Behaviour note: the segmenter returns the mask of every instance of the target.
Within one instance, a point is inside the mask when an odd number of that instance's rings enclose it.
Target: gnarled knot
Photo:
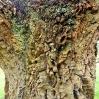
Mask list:
[[[84,17],[83,13],[84,14],[88,9],[91,9],[91,12],[95,12],[98,11],[98,7],[95,3],[94,0],[84,0],[84,1],[77,3],[74,7],[74,12],[76,13],[76,17],[79,18]]]
[[[64,33],[59,34],[57,38],[57,41],[58,45],[64,45],[66,42],[67,35],[65,31]]]

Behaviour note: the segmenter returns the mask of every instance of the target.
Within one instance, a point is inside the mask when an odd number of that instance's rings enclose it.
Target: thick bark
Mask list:
[[[83,2],[69,2],[68,0],[63,3],[59,0],[58,0],[53,3],[54,0],[48,2],[46,1],[42,7],[39,1],[35,3],[31,1],[32,3],[28,3],[28,7],[24,8],[24,6],[20,7],[21,2],[18,7],[16,6],[17,2],[15,0],[13,4],[15,8],[7,6],[11,9],[6,13],[2,13],[6,10],[1,6],[0,23],[0,66],[3,70],[5,74],[5,99],[93,99],[94,97],[95,70],[96,54],[96,43],[99,37],[99,13],[97,12],[98,8],[95,4],[93,0],[87,0]],[[8,12],[11,15],[8,19]],[[34,8],[32,11],[32,6]],[[29,4],[32,4],[30,7]]]

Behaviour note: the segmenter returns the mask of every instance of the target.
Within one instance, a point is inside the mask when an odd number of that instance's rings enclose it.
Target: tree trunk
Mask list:
[[[41,0],[32,0],[24,2],[21,2],[21,0],[12,0],[8,2],[0,1],[0,5],[2,5],[0,9],[0,66],[5,74],[5,99],[94,99],[95,70],[96,58],[97,51],[96,46],[97,41],[99,38],[99,18],[98,7],[93,0],[86,0],[81,2],[76,0],[70,0],[72,1],[64,0],[48,0],[50,1],[45,0],[39,1]],[[98,0],[96,3],[98,4]]]

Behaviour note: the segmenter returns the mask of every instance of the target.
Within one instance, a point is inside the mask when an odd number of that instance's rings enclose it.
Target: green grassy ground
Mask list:
[[[4,86],[5,82],[4,84],[5,80],[5,77],[3,72],[0,68],[0,99],[5,99],[3,98],[4,96]],[[93,99],[99,99],[99,64],[98,62],[96,69],[97,73],[96,71],[96,77],[97,79],[96,78],[95,89],[95,98]]]

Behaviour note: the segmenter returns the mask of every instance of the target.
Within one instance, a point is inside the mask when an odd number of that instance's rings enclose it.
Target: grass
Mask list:
[[[96,77],[95,90],[95,95],[94,99],[99,99],[99,63],[97,63],[96,70]],[[4,99],[4,91],[5,77],[3,71],[0,69],[0,99]]]

